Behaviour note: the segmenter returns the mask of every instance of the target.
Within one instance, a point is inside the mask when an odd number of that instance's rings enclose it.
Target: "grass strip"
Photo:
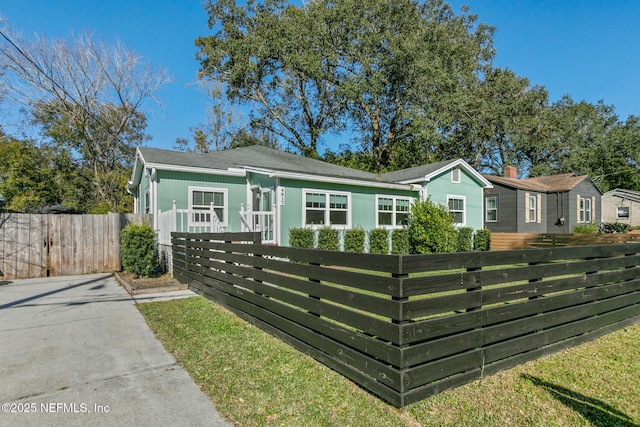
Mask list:
[[[640,324],[625,328],[588,343],[445,392],[399,410],[385,403],[335,372],[202,297],[137,305],[153,331],[212,401],[223,416],[240,426],[454,426],[464,425],[485,426],[505,425],[516,426],[586,426],[597,425],[640,426],[640,388],[637,381],[640,368]]]

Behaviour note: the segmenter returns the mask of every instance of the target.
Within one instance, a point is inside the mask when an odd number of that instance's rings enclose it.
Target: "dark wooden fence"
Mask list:
[[[388,255],[354,254],[261,245],[255,234],[193,234],[173,233],[174,276],[193,290],[227,307],[239,315],[315,358],[397,407],[402,407],[448,389],[592,339],[640,320],[640,244],[628,244],[426,255]]]
[[[0,212],[0,279],[5,280],[119,271],[121,266],[120,261],[120,232],[128,223],[151,223],[151,215],[123,214],[88,215],[48,214],[23,214]]]
[[[606,244],[619,244],[632,242],[636,242],[640,243],[640,233],[635,232],[627,234],[602,234],[598,233],[590,234],[577,233],[573,234],[545,233],[491,233],[491,250],[508,250],[539,247],[570,246],[595,245]]]

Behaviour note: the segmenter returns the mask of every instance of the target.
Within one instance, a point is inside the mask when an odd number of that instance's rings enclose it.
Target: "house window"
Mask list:
[[[498,200],[497,196],[494,196],[485,198],[485,222],[497,222],[498,212]]]
[[[448,209],[452,216],[456,225],[465,225],[465,198],[462,196],[447,196],[447,203]]]
[[[451,170],[451,182],[454,183],[460,183],[460,169],[456,167]]]
[[[620,206],[622,207],[617,207],[616,215],[617,219],[629,219],[630,214],[629,212],[629,208],[628,206],[624,207]]]
[[[227,225],[227,202],[228,194],[226,189],[209,188],[189,187],[189,210],[192,211],[189,217],[190,225],[205,225],[211,223],[211,207],[213,204],[213,209],[218,219],[223,225]]]
[[[150,191],[148,189],[144,194],[144,213],[147,214],[151,213],[150,205],[151,205]]]
[[[528,201],[528,222],[532,223],[537,221],[536,220],[537,204],[537,200],[535,195],[531,195],[527,197]]]
[[[588,198],[578,197],[579,205],[579,222],[586,223],[590,223],[592,220],[592,210],[591,199]]]
[[[311,191],[304,191],[304,224],[312,226],[325,225],[342,227],[346,227],[350,225],[350,194],[346,193]]]
[[[377,210],[376,214],[377,220],[377,226],[382,227],[399,227],[407,224],[409,215],[410,205],[410,198],[378,196],[377,199]]]

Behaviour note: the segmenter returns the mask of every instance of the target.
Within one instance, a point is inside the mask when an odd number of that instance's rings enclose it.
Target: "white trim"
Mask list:
[[[352,220],[352,198],[350,192],[302,188],[302,227],[309,227],[314,228],[329,227],[337,229],[347,229],[351,228]],[[311,193],[312,194],[321,194],[325,195],[325,207],[323,208],[324,212],[324,224],[307,224],[306,215],[307,208],[306,205],[306,195]],[[341,224],[335,225],[330,223],[330,195],[338,195],[347,197],[346,224]],[[319,208],[314,210],[321,210]]]
[[[402,181],[399,181],[400,184],[412,184],[425,182],[429,182],[433,178],[445,172],[449,169],[456,167],[461,167],[471,174],[483,184],[485,188],[493,188],[493,186],[490,182],[474,169],[466,162],[462,159],[458,159],[450,163],[449,163],[435,171],[428,174],[423,177],[416,178]]]
[[[188,172],[205,174],[210,175],[216,175],[231,176],[242,177],[246,176],[246,171],[239,169],[230,168],[228,169],[212,169],[208,168],[192,167],[177,165],[169,165],[163,164],[149,163],[145,165],[148,168],[153,168],[161,170],[170,171]]]
[[[349,178],[335,177],[322,176],[291,172],[271,171],[263,171],[270,177],[317,182],[350,185],[365,187],[406,190],[419,191],[422,187],[419,185],[412,185],[371,181],[361,180]]]
[[[229,204],[228,189],[226,188],[209,187],[197,186],[188,186],[188,209],[190,213],[189,215],[188,222],[189,226],[199,226],[204,224],[201,222],[194,222],[192,218],[191,212],[194,210],[193,205],[193,192],[195,191],[212,192],[223,193],[223,218],[218,218],[220,222],[223,227],[227,227],[229,223],[228,224],[229,214]],[[205,214],[208,211],[202,210]]]
[[[446,199],[447,205],[446,203],[446,208],[451,212],[449,208],[449,201],[452,199],[458,200],[462,200],[464,205],[463,208],[462,213],[463,219],[462,223],[455,223],[455,226],[463,227],[467,224],[466,220],[467,212],[467,207],[466,196],[462,195],[453,195],[447,194]],[[453,211],[456,212],[460,212],[458,211]]]

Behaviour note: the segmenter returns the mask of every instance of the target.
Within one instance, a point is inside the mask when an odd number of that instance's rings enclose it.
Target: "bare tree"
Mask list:
[[[108,45],[90,33],[83,33],[68,40],[51,40],[37,35],[29,42],[5,27],[0,30],[0,68],[6,72],[0,81],[0,90],[10,99],[24,105],[32,114],[36,123],[43,127],[44,133],[60,145],[71,150],[79,163],[89,171],[88,176],[100,196],[100,202],[112,210],[116,210],[123,191],[115,178],[131,159],[136,146],[146,139],[144,132],[146,125],[145,107],[150,103],[160,102],[156,95],[158,89],[170,80],[163,69],[155,69],[134,52],[119,43]]]

